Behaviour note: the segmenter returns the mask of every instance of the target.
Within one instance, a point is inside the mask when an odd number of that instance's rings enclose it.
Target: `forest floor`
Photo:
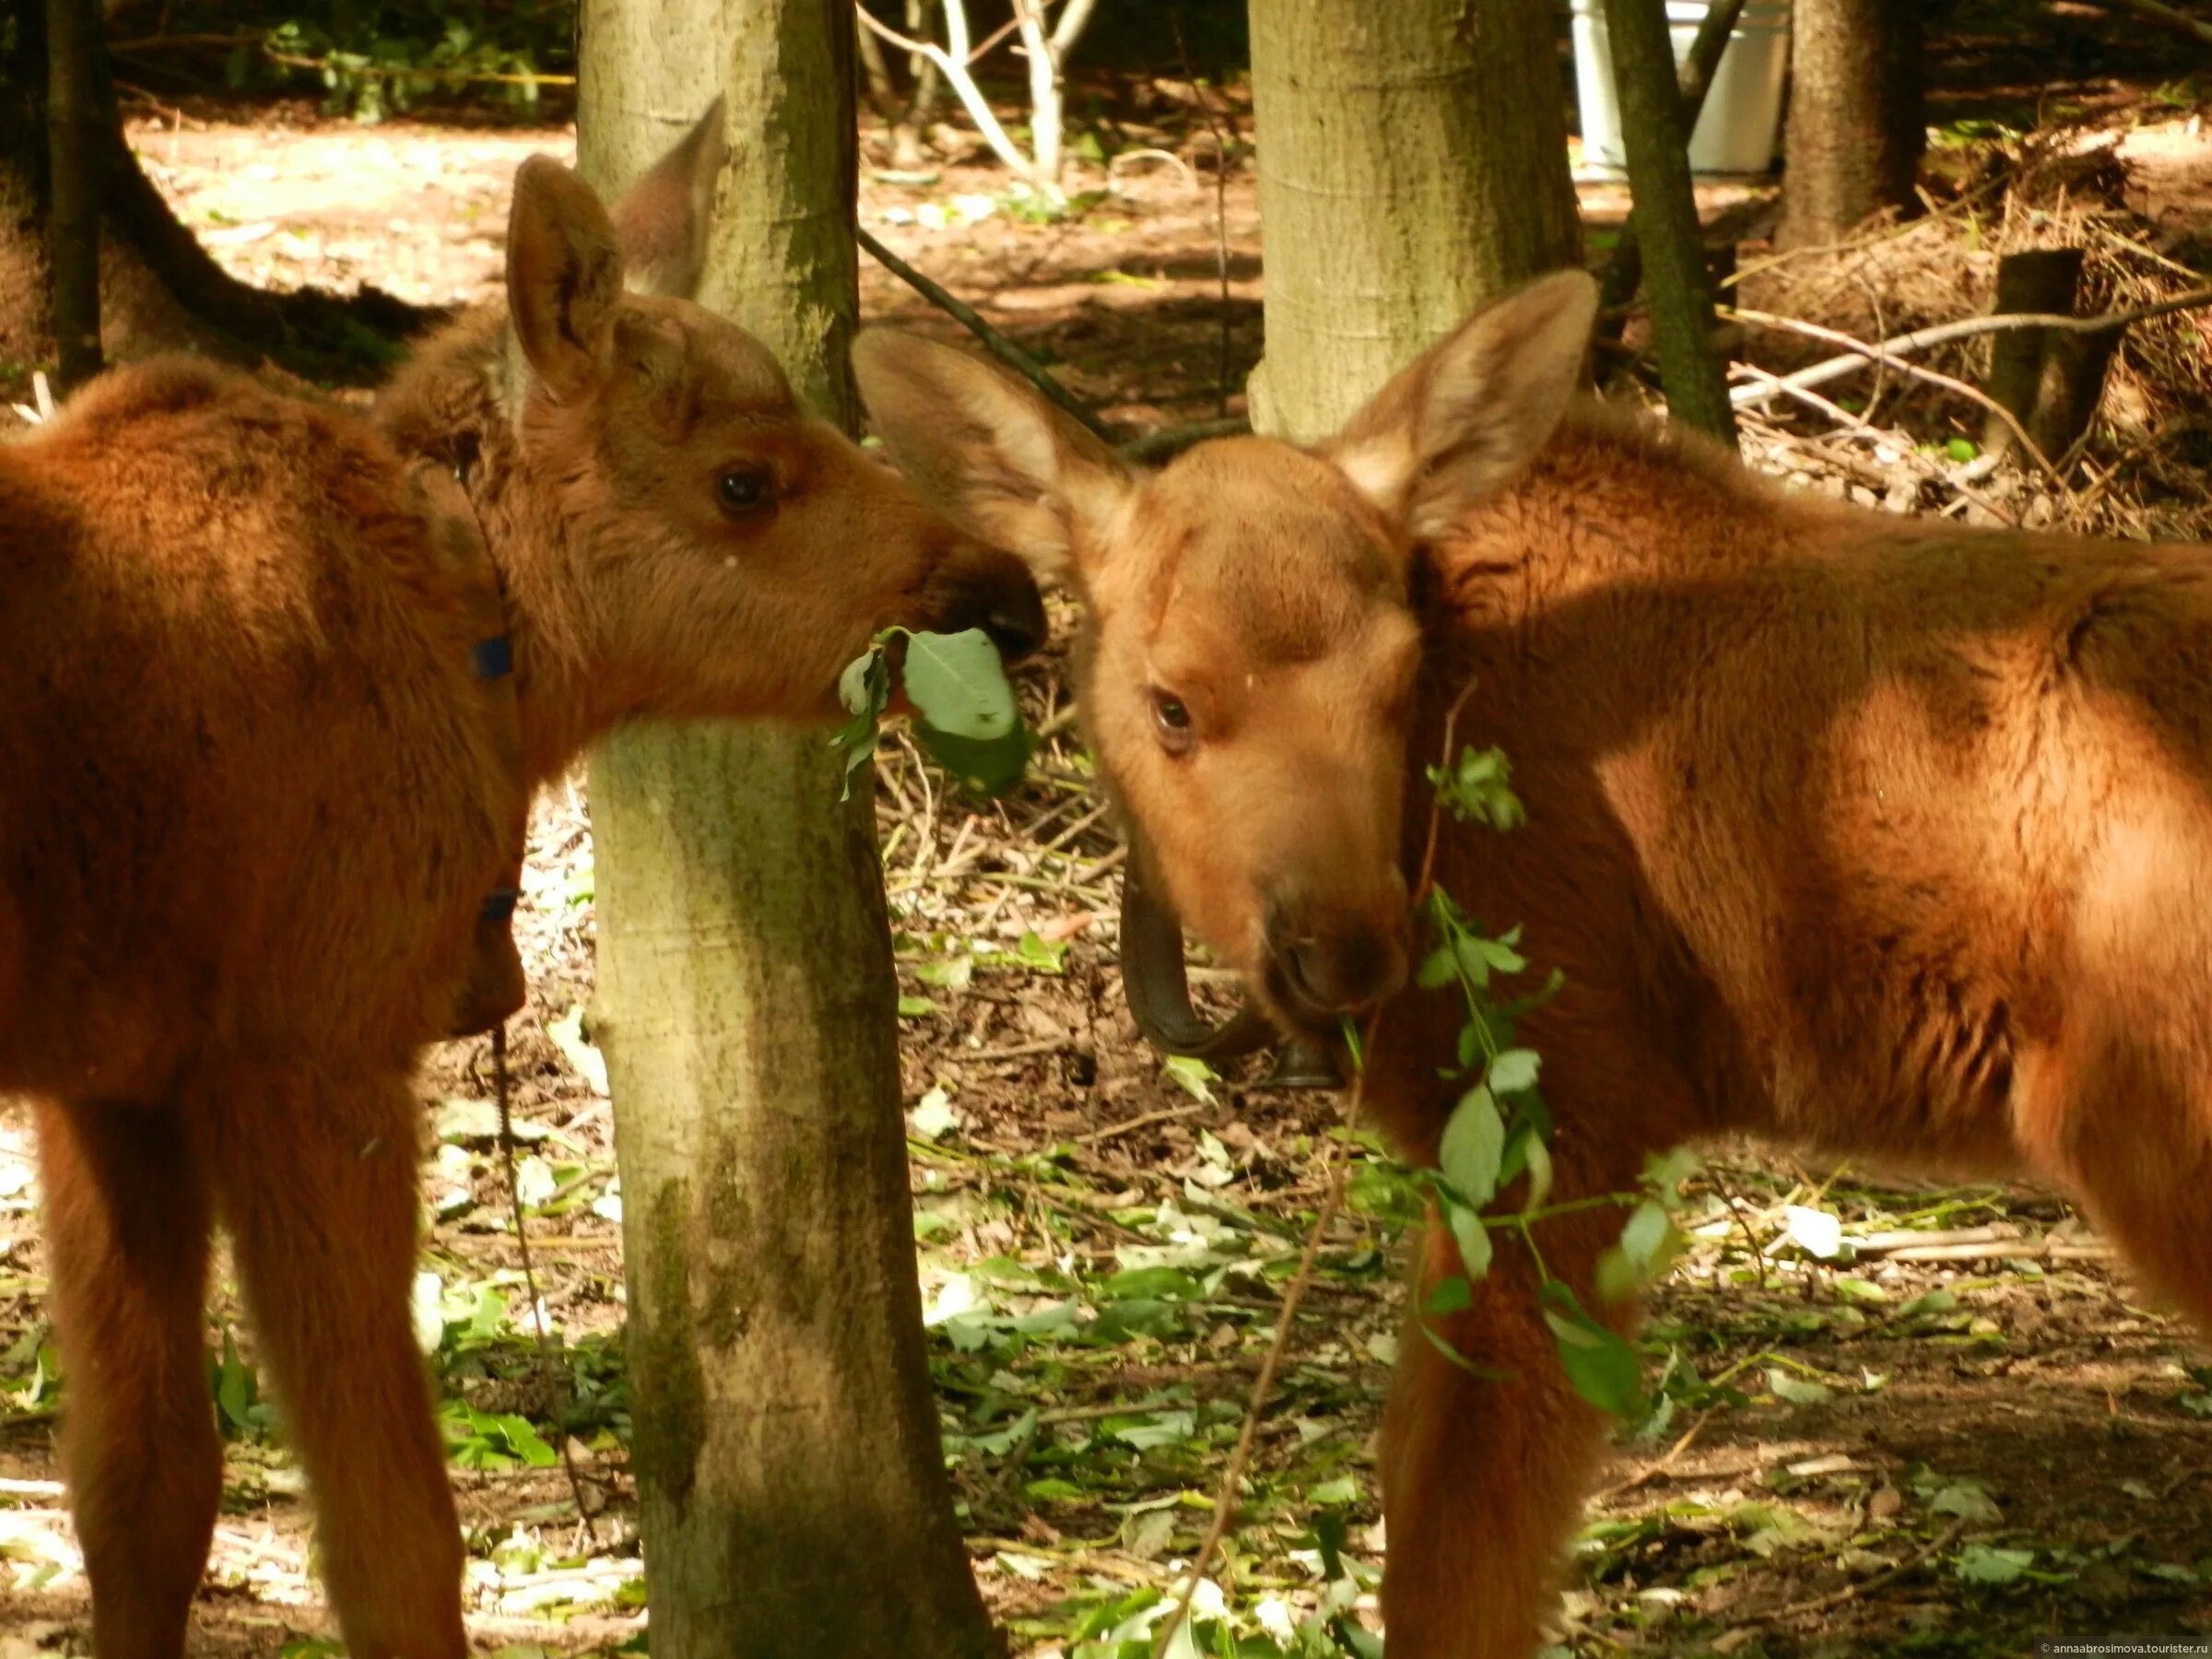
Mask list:
[[[1658,1411],[1619,1441],[1575,1547],[1557,1651],[1577,1654],[2019,1654],[2041,1639],[2212,1641],[2212,1355],[2157,1307],[2059,1199],[2018,1186],[1941,1189],[1723,1147],[1689,1188],[1690,1249],[1660,1291],[1643,1340]],[[1027,784],[996,804],[962,798],[899,740],[885,751],[878,803],[900,968],[902,1055],[921,1277],[947,1447],[978,1583],[1027,1659],[1133,1655],[1201,1535],[1295,1255],[1327,1183],[1342,1102],[1161,1063],[1131,1025],[1116,971],[1121,852],[1068,720],[1065,599],[1054,596],[1057,645],[1019,677],[1029,714],[1051,735]],[[474,1633],[515,1653],[637,1651],[643,1624],[621,1353],[620,1205],[603,1080],[578,1023],[591,989],[592,841],[580,779],[540,802],[519,924],[534,989],[515,1038],[526,1224],[564,1374],[549,1380],[534,1346],[477,1042],[436,1050],[422,1080],[432,1131],[418,1315],[440,1383],[465,1526]],[[2133,303],[2212,277],[2212,86],[2147,46],[2121,67],[1959,26],[1941,50],[1932,216],[1811,259],[1761,266],[1769,184],[1710,186],[1706,206],[1743,215],[1746,285],[1765,310],[1886,334],[1986,309],[1997,252],[2060,236],[2088,241],[2100,300]],[[1123,142],[1182,158],[1078,170],[1079,212],[1034,217],[981,156],[946,161],[921,181],[863,180],[863,218],[1133,431],[1232,411],[1260,340],[1259,248],[1245,99],[1156,79],[1113,88]],[[375,285],[421,302],[477,301],[498,291],[509,180],[527,153],[573,154],[573,128],[326,121],[303,107],[186,101],[139,104],[131,136],[179,212],[236,275],[265,284]],[[1331,1229],[1263,1430],[1230,1559],[1199,1597],[1206,1652],[1333,1653],[1375,1621],[1374,1431],[1400,1330],[1394,1219],[1355,1206]],[[2212,346],[2200,312],[2131,333],[2112,419],[2064,485],[1979,457],[1980,412],[1917,388],[1749,425],[1747,456],[1802,486],[1927,511],[2166,534],[2212,535]],[[89,1653],[85,1593],[51,1446],[56,1402],[27,1118],[0,1102],[0,1659]],[[227,1282],[209,1317],[227,1486],[196,1651],[227,1655],[336,1653],[311,1576],[308,1513]],[[868,265],[863,309],[955,338],[954,327]],[[1618,186],[1584,184],[1585,220],[1599,253],[1626,205]],[[1217,122],[1240,135],[1218,203],[1209,164]],[[565,1434],[582,1471],[588,1529],[548,1443]],[[1795,366],[1787,340],[1754,336],[1766,368]]]

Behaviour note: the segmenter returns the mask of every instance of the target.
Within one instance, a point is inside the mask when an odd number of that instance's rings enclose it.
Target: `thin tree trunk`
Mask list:
[[[1795,0],[1793,14],[1792,93],[1785,143],[1784,212],[1776,241],[1783,246],[1819,245],[1840,241],[1868,217],[1887,207],[1910,207],[1925,143],[1921,0]]]
[[[1683,104],[1663,0],[1606,0],[1606,20],[1633,200],[1632,220],[1645,268],[1653,334],[1670,418],[1711,434],[1733,447],[1737,440],[1724,364],[1715,345],[1711,288],[1683,124]]]
[[[46,0],[48,55],[49,249],[52,269],[52,313],[61,388],[73,389],[97,374],[102,367],[100,324],[101,122],[98,80],[101,24],[96,0]]]
[[[591,803],[600,859],[597,1033],[608,1063],[623,1186],[635,1457],[655,1659],[977,1659],[1001,1652],[977,1594],[952,1513],[921,1327],[896,1051],[895,982],[868,787],[839,807],[839,766],[819,734],[703,727],[629,731],[592,756]],[[753,331],[781,359],[811,407],[850,427],[855,411],[845,359],[857,309],[853,20],[849,0],[677,0],[659,7],[585,0],[579,113],[582,170],[604,193],[621,188],[722,93],[732,138],[700,300]]]
[[[1509,285],[1578,259],[1579,236],[1550,6],[1540,0],[1251,0],[1251,37],[1266,288],[1265,360],[1248,383],[1255,429],[1306,441],[1331,432],[1397,369],[1465,319],[1478,301]]]

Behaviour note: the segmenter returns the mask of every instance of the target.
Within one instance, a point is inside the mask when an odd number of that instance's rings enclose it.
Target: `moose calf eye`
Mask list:
[[[1163,747],[1171,754],[1181,755],[1188,752],[1196,741],[1189,709],[1183,701],[1167,691],[1155,688],[1149,693],[1157,734]]]
[[[772,500],[773,479],[768,469],[756,467],[738,467],[723,471],[717,481],[718,497],[724,511],[734,513],[745,513],[758,510]]]

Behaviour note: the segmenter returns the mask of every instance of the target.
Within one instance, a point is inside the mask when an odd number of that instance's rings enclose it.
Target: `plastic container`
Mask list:
[[[1747,0],[1721,61],[1688,149],[1693,173],[1702,176],[1757,176],[1771,171],[1779,153],[1782,109],[1791,53],[1791,0]],[[1603,0],[1571,0],[1571,30],[1583,139],[1583,171],[1592,177],[1625,177],[1626,162]],[[1677,67],[1684,59],[1709,7],[1702,0],[1669,0],[1666,8]]]

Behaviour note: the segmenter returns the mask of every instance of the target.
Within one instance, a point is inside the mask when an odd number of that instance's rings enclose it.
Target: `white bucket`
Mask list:
[[[1778,155],[1783,99],[1788,74],[1791,45],[1791,0],[1747,0],[1721,60],[1688,149],[1693,173],[1711,176],[1754,176],[1770,171]],[[1571,28],[1583,147],[1583,171],[1595,177],[1624,177],[1626,162],[1603,0],[1571,0]],[[1669,0],[1666,8],[1677,69],[1709,8],[1703,0]]]

